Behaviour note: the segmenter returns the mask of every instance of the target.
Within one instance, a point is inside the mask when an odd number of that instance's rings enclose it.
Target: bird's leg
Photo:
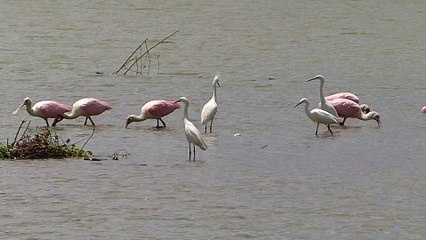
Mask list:
[[[212,133],[212,128],[213,120],[212,118],[210,125],[210,133]]]
[[[195,144],[193,144],[193,154],[194,152],[193,158],[194,163],[195,161]]]
[[[339,122],[339,125],[343,126],[347,118],[345,118],[344,117],[343,122]]]
[[[94,127],[95,124],[91,118],[92,117],[88,117],[88,118]],[[87,119],[86,120],[87,122]]]
[[[205,133],[207,133],[207,124],[206,122],[204,126],[205,128]]]
[[[330,127],[330,124],[327,124],[327,127],[331,134],[332,136],[333,134],[333,133]]]
[[[159,129],[160,128],[159,123],[159,119],[156,119],[157,123],[156,128]]]
[[[47,118],[45,118],[45,121],[48,128],[49,126],[49,124]]]
[[[188,159],[190,163],[191,161],[191,143],[188,143],[189,155],[189,159]]]
[[[53,123],[52,124],[53,127],[55,127],[57,123],[63,120],[63,117],[58,117],[60,118],[55,118]]]
[[[162,123],[165,128],[166,126],[166,125],[164,121],[160,118],[159,119]]]
[[[318,135],[318,131],[319,123],[317,123],[315,135],[319,136]]]
[[[87,123],[88,117],[86,117],[84,124],[85,126]]]

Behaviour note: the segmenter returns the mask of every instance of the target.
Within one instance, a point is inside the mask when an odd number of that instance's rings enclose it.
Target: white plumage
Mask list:
[[[320,123],[325,124],[330,132],[333,136],[333,133],[330,127],[330,124],[339,124],[339,122],[338,118],[327,112],[321,109],[315,108],[311,110],[309,109],[310,103],[308,99],[306,98],[302,98],[297,105],[293,106],[296,107],[304,102],[305,104],[305,112],[306,114],[312,121],[317,123],[316,130],[315,134],[318,135],[318,128]]]
[[[207,125],[210,120],[210,134],[212,131],[212,126],[215,115],[217,111],[217,100],[216,89],[216,85],[220,87],[219,81],[219,77],[217,74],[214,78],[212,83],[213,87],[213,92],[212,97],[203,107],[201,113],[201,124],[204,125],[205,134],[207,131]]]
[[[188,118],[188,112],[189,100],[185,97],[181,97],[180,99],[175,102],[182,102],[184,105],[184,132],[188,142],[189,152],[189,161],[191,161],[191,143],[193,146],[193,161],[195,161],[195,145],[199,147],[203,150],[207,150],[207,146],[202,137],[200,132],[195,126]]]

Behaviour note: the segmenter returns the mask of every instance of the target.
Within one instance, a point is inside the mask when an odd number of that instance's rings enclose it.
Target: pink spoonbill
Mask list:
[[[311,81],[316,80],[320,80],[320,91],[321,109],[322,109],[328,112],[334,116],[337,117],[338,115],[336,109],[328,102],[324,96],[323,89],[325,82],[325,80],[323,76],[321,75],[317,75],[313,78],[308,80],[308,82]]]
[[[180,102],[184,104],[184,119],[183,117],[184,125],[184,132],[188,142],[189,154],[189,161],[191,161],[191,143],[193,147],[193,161],[195,161],[195,145],[199,147],[200,149],[205,150],[207,149],[207,146],[205,142],[202,137],[200,132],[195,126],[188,118],[188,112],[189,100],[185,97],[181,97],[180,99],[175,102]]]
[[[350,100],[346,99],[334,99],[334,100],[330,102],[338,112],[339,116],[344,118],[340,125],[344,125],[345,122],[347,118],[357,118],[364,121],[370,120],[374,120],[378,123],[379,127],[381,125],[381,121],[380,116],[376,111],[371,111],[366,114],[362,111],[361,106],[354,102]]]
[[[424,113],[426,113],[426,106],[425,106],[421,108],[421,112]]]
[[[220,76],[216,75],[213,80],[212,84],[213,88],[213,92],[212,97],[203,107],[201,113],[201,124],[205,126],[204,127],[205,133],[207,133],[207,125],[210,120],[210,133],[212,133],[212,128],[213,120],[217,111],[217,103],[216,84],[219,88],[220,86],[219,81],[219,77]]]
[[[356,95],[352,93],[348,92],[339,92],[325,97],[326,100],[329,101],[333,101],[333,100],[341,98],[342,99],[347,99],[359,104],[360,102],[359,97]],[[360,104],[361,110],[365,113],[369,113],[371,110],[368,104]]]
[[[316,128],[315,135],[319,136],[318,135],[318,128],[320,123],[326,125],[332,136],[334,134],[333,133],[330,127],[330,124],[338,124],[339,122],[338,118],[335,116],[324,110],[317,108],[315,108],[311,110],[309,109],[310,105],[310,101],[306,98],[302,98],[297,105],[293,106],[296,107],[304,102],[305,106],[305,112],[308,117],[314,122],[317,123]]]
[[[23,102],[12,114],[17,114],[18,111],[24,106],[26,106],[26,110],[30,115],[42,118],[45,120],[47,126],[49,127],[48,118],[53,118],[55,119],[53,123],[52,122],[52,126],[55,126],[57,122],[61,121],[62,119],[61,115],[66,112],[70,111],[71,107],[70,106],[66,104],[48,100],[44,101],[37,102],[36,104],[32,105],[32,100],[28,97],[26,97]]]
[[[166,127],[166,123],[161,118],[171,113],[180,107],[179,103],[175,102],[176,101],[157,100],[153,100],[146,103],[141,107],[141,111],[140,115],[129,115],[127,118],[125,127],[127,128],[128,125],[133,122],[138,122],[143,121],[147,119],[155,119],[157,120],[157,124],[156,128],[160,128],[159,123],[160,120],[165,128]]]
[[[75,102],[72,107],[72,110],[64,113],[62,115],[63,118],[68,119],[73,119],[82,116],[86,117],[84,124],[85,125],[87,124],[87,120],[91,120],[89,121],[94,125],[95,125],[91,117],[91,116],[95,116],[100,114],[107,110],[111,110],[111,105],[105,101],[94,98],[84,98]]]

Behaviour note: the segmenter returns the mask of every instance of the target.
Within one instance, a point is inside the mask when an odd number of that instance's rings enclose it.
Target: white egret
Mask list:
[[[321,109],[322,109],[337,117],[338,116],[337,112],[333,106],[328,102],[324,96],[323,89],[325,81],[324,77],[321,75],[317,75],[313,78],[308,80],[308,82],[314,80],[320,80],[320,91]]]
[[[311,110],[309,109],[310,105],[310,101],[306,98],[302,98],[297,105],[293,106],[296,107],[304,102],[305,104],[305,112],[306,114],[312,121],[317,123],[315,134],[316,135],[318,135],[318,128],[320,123],[325,124],[331,134],[332,135],[334,134],[333,133],[330,127],[330,124],[339,124],[339,122],[338,118],[329,113],[324,110],[317,108],[315,108]]]
[[[184,132],[186,136],[188,142],[189,152],[189,161],[191,161],[191,143],[193,146],[193,161],[195,161],[195,145],[196,145],[201,148],[199,149],[206,150],[207,146],[202,137],[200,132],[195,126],[188,118],[188,112],[189,100],[185,97],[181,97],[180,99],[175,102],[182,102],[184,105],[184,116],[183,120],[184,124]]]
[[[210,120],[210,133],[212,132],[212,128],[213,120],[217,111],[217,102],[216,85],[220,87],[219,81],[219,77],[220,76],[216,75],[213,80],[213,92],[212,97],[203,107],[201,113],[201,124],[204,125],[205,133],[207,133],[207,125]]]

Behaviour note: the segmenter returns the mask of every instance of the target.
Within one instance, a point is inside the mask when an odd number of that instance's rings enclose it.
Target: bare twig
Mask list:
[[[132,53],[128,58],[119,69],[115,72],[112,74],[118,74],[118,72],[120,72],[125,66],[131,58],[136,52],[137,51],[141,48],[144,43],[146,46],[146,43],[148,39],[147,37]]]
[[[147,50],[140,56],[136,59],[136,61],[131,64],[124,73],[125,76],[126,74],[140,59],[147,54],[149,54],[150,50],[151,50],[157,46],[162,43],[169,38],[176,34],[179,30],[176,31],[163,39],[151,47]]]
[[[88,137],[86,141],[81,148],[81,150],[83,150],[85,146],[88,142],[93,136],[95,132],[95,125],[93,125],[92,132],[90,136]]]

